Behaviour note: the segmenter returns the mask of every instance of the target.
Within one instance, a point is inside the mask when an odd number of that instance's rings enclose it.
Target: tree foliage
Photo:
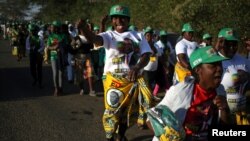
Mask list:
[[[135,25],[140,29],[150,26],[157,29],[164,29],[168,31],[178,32],[179,33],[183,24],[187,22],[191,23],[199,37],[204,33],[208,32],[214,36],[217,36],[219,29],[223,27],[232,27],[238,30],[239,35],[242,36],[249,34],[250,26],[250,0],[218,0],[214,1],[210,0],[8,0],[1,3],[1,12],[4,11],[8,14],[15,12],[15,15],[21,16],[25,16],[25,14],[21,9],[28,8],[29,3],[36,3],[42,6],[42,8],[35,18],[46,22],[50,22],[54,20],[60,20],[62,21],[67,20],[73,22],[78,18],[88,18],[95,24],[100,24],[100,20],[104,15],[109,14],[110,7],[115,4],[123,4],[129,6],[131,14],[131,24]]]

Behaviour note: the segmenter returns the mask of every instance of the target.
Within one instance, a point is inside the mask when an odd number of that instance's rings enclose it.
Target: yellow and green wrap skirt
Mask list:
[[[176,80],[179,82],[183,82],[184,81],[186,76],[190,76],[191,74],[190,70],[187,69],[181,66],[181,65],[178,61],[175,66],[175,70]]]
[[[105,110],[103,116],[103,123],[104,129],[106,133],[106,138],[108,139],[112,138],[115,133],[120,132],[116,129],[118,129],[119,124],[124,123],[122,124],[127,124],[128,128],[135,124],[141,125],[145,125],[146,123],[146,112],[151,106],[152,100],[152,96],[150,91],[147,86],[142,77],[138,78],[136,82],[131,82],[126,79],[126,78],[113,75],[111,73],[107,73],[106,77],[107,78],[103,80],[104,90],[104,96]]]

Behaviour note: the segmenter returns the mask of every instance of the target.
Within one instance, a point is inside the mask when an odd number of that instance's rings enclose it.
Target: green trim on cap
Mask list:
[[[112,26],[108,26],[106,30],[107,31],[112,31],[113,29],[113,27]]]
[[[112,6],[110,10],[110,14],[108,15],[112,16],[116,15],[129,17],[130,19],[130,15],[129,8],[126,6],[119,5],[115,5],[113,6]]]
[[[218,38],[221,38],[222,37],[226,39],[226,40],[237,41],[238,41],[238,39],[235,32],[232,28],[224,28],[222,29],[221,29],[218,35]]]
[[[165,36],[169,34],[165,31],[165,30],[161,30],[160,32],[160,36]]]
[[[35,30],[36,29],[36,25],[34,24],[29,24],[28,27],[28,31],[30,32]]]
[[[53,26],[60,27],[62,25],[60,21],[53,21],[52,24]]]
[[[203,35],[202,39],[204,40],[209,38],[213,38],[212,37],[209,33],[207,33]]]
[[[144,35],[145,34],[149,32],[151,33],[152,32],[153,34],[153,28],[152,28],[149,26],[148,25],[144,31]]]
[[[137,31],[138,30],[136,26],[132,25],[130,25],[129,28],[130,31]]]
[[[192,69],[201,64],[212,63],[221,61],[225,60],[229,59],[228,58],[220,56],[213,48],[212,46],[206,46],[208,47],[199,48],[194,51],[191,55],[190,58],[190,62]]]
[[[99,27],[99,26],[94,26],[94,31],[101,29]]]
[[[191,23],[185,23],[182,28],[182,32],[194,32],[194,31],[191,25],[189,24]]]

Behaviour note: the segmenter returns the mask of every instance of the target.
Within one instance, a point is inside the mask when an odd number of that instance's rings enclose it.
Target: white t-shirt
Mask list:
[[[168,55],[168,60],[170,64],[174,65],[176,61],[176,55],[175,50],[172,46],[170,42],[167,42],[167,46],[165,47],[166,46],[162,43],[163,42],[159,40],[159,42],[158,40],[155,44],[156,47],[160,49],[162,54],[164,53],[165,48],[169,48],[170,52],[169,57]]]
[[[191,54],[198,46],[198,44],[197,43],[193,41],[194,42],[189,41],[184,38],[183,39],[179,41],[176,45],[175,49],[176,53],[176,57],[178,54],[183,54],[183,53],[187,55],[188,59],[187,61],[189,62],[189,59]],[[178,57],[177,56],[177,61],[179,61]]]
[[[243,57],[238,54],[236,54],[232,59],[223,61],[222,63],[224,72],[221,84],[223,85],[227,93],[227,99],[230,110],[233,112],[239,108],[243,106],[244,107],[246,103],[246,99],[243,93],[242,89],[244,86],[243,84],[239,86],[236,85],[237,80],[239,79],[238,70],[242,70],[249,73],[250,72],[250,68],[249,63],[247,59]]]
[[[108,72],[114,73],[117,74],[127,74],[127,73],[130,69],[129,63],[133,52],[132,52],[128,54],[124,54],[120,53],[117,49],[117,43],[120,42],[124,42],[125,38],[126,40],[128,39],[135,43],[139,45],[139,50],[140,48],[139,54],[141,55],[147,52],[152,52],[150,47],[148,43],[143,35],[135,31],[129,31],[121,33],[119,33],[116,31],[107,31],[99,34],[103,39],[103,47],[105,48],[106,52],[106,57],[104,69],[104,75]],[[127,60],[127,64],[126,62],[125,60]]]

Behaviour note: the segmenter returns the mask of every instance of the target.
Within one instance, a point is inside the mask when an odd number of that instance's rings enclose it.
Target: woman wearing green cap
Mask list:
[[[63,72],[65,65],[66,67],[65,60],[64,51],[66,43],[66,36],[63,36],[61,32],[61,22],[59,21],[53,21],[51,28],[51,32],[52,32],[49,36],[47,42],[48,49],[50,50],[50,59],[52,68],[53,76],[53,80],[55,89],[54,92],[54,96],[57,96],[62,94],[63,76]]]
[[[103,80],[104,88],[104,97],[105,109],[103,117],[103,124],[106,134],[107,140],[112,141],[116,140],[121,141],[126,140],[125,134],[128,127],[129,127],[136,123],[140,125],[145,124],[146,109],[150,107],[151,103],[151,95],[141,75],[141,71],[147,64],[149,60],[149,56],[151,52],[149,45],[142,34],[135,31],[129,31],[130,13],[128,7],[121,5],[115,5],[111,7],[109,16],[110,16],[112,24],[114,30],[104,32],[96,35],[92,32],[86,28],[84,28],[84,33],[87,39],[98,46],[102,46],[105,48],[106,56],[104,69],[104,73],[105,79]],[[140,89],[143,101],[138,103],[139,89]],[[116,138],[116,132],[118,133]]]
[[[184,81],[185,77],[191,75],[191,70],[189,62],[189,58],[191,53],[198,47],[198,44],[195,42],[193,40],[194,31],[190,24],[191,23],[187,23],[183,25],[182,29],[182,33],[183,39],[182,39],[176,44],[175,49],[177,60],[177,62],[175,66],[175,76],[174,78],[176,82],[180,82]]]
[[[248,60],[242,56],[237,53],[238,45],[239,40],[238,39],[236,35],[235,30],[231,28],[225,28],[221,29],[218,35],[218,39],[217,46],[218,51],[221,56],[228,57],[229,59],[222,62],[224,74],[223,77],[222,82],[221,82],[225,89],[227,93],[227,98],[228,104],[232,113],[233,117],[235,117],[235,123],[238,125],[250,125],[250,121],[246,118],[248,113],[247,114],[246,107],[247,100],[246,93],[248,89],[249,91],[250,71],[250,65]]]
[[[26,45],[26,50],[29,51],[29,55],[30,65],[31,76],[33,77],[33,81],[32,85],[34,86],[38,83],[39,84],[39,88],[42,88],[42,69],[43,55],[42,55],[44,51],[44,43],[43,39],[38,36],[38,31],[39,29],[37,25],[31,24],[28,27],[29,34],[26,40],[25,47]]]
[[[211,46],[212,44],[212,37],[209,33],[205,33],[202,37],[202,42],[199,47]]]
[[[227,104],[226,98],[226,94],[221,84],[223,70],[221,61],[228,59],[217,54],[215,50],[210,46],[207,47],[196,49],[191,55],[190,58],[190,62],[192,70],[192,76],[187,77],[184,82],[181,82],[176,85],[172,86],[166,94],[163,100],[155,107],[150,110],[152,112],[161,105],[167,106],[171,110],[175,113],[176,119],[183,127],[173,128],[175,127],[174,122],[166,125],[160,123],[156,120],[154,120],[154,117],[157,117],[157,112],[155,116],[151,116],[149,127],[153,130],[155,134],[154,141],[172,138],[178,138],[178,140],[183,140],[184,138],[182,131],[184,129],[186,134],[185,141],[191,141],[198,140],[207,141],[208,127],[214,124],[230,124],[230,113],[229,108]],[[176,134],[172,134],[165,130],[170,128]],[[157,134],[160,128],[164,130],[163,134]],[[162,120],[166,120],[163,117]],[[164,107],[162,110],[165,111]]]

